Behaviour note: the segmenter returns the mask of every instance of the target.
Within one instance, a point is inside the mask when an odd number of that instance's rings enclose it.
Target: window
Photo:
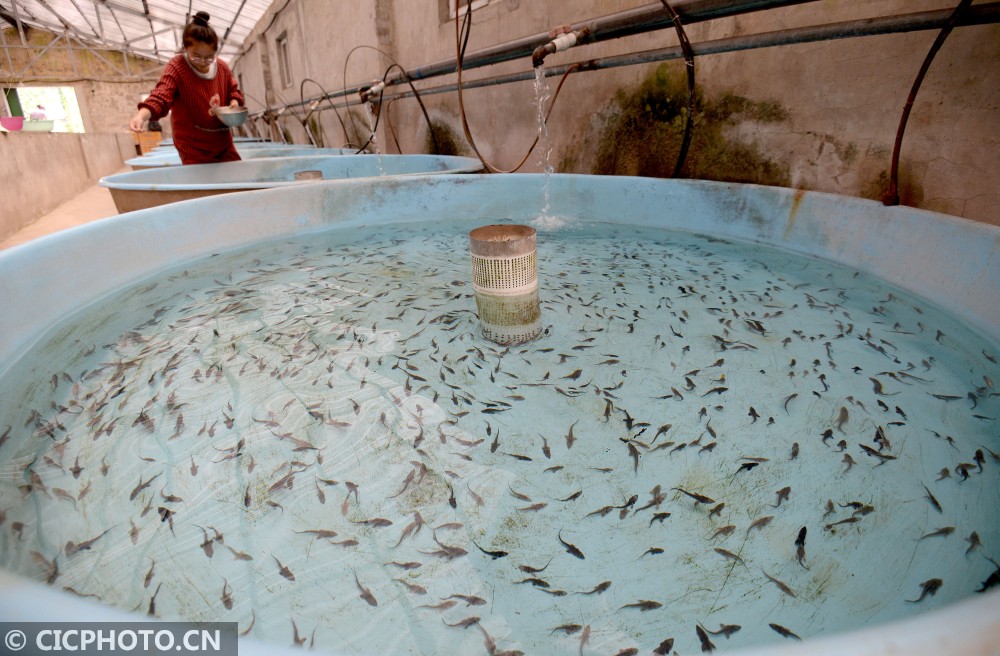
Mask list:
[[[43,131],[84,133],[83,122],[74,87],[34,87],[22,86],[14,88],[3,88],[3,94],[11,116],[22,116],[27,119],[32,119],[32,114],[35,113],[34,121],[48,121],[44,124],[37,123]],[[33,124],[29,123],[27,130],[33,129]]]
[[[288,87],[292,85],[292,80],[290,56],[288,37],[287,32],[281,34],[276,41],[279,68],[282,85],[282,87]]]
[[[448,0],[448,13],[449,19],[454,19],[456,15],[456,2],[458,2],[458,15],[463,16],[468,10],[468,0]],[[489,4],[489,0],[472,0],[471,8],[474,11]]]

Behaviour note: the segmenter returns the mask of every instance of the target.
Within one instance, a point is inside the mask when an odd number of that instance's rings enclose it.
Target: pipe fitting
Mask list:
[[[366,103],[372,98],[382,92],[386,88],[386,83],[381,80],[375,80],[368,89],[363,89],[359,92],[360,98],[362,103]]]
[[[590,30],[587,26],[575,31],[564,28],[558,28],[549,33],[557,35],[548,43],[541,45],[534,50],[532,56],[532,63],[534,68],[537,68],[543,64],[545,58],[550,54],[563,51],[575,46],[584,41],[590,34]]]

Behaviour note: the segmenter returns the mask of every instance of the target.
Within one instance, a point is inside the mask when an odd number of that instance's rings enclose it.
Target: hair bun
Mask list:
[[[209,22],[210,16],[206,11],[202,11],[197,12],[192,20],[193,23],[205,26],[207,27]]]

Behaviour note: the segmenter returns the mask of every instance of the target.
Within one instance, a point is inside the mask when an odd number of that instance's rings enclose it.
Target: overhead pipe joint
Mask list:
[[[566,50],[585,41],[589,36],[591,32],[590,27],[584,27],[578,30],[574,31],[568,26],[561,26],[550,31],[549,35],[552,39],[551,41],[538,47],[533,51],[532,58],[532,64],[535,69],[543,65],[545,57],[552,53],[559,52]]]
[[[371,86],[366,89],[361,89],[359,93],[362,103],[367,103],[372,98],[376,96],[384,90],[386,86],[385,82],[381,80],[377,80],[373,82]]]

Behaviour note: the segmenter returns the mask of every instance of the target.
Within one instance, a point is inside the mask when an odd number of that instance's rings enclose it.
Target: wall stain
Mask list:
[[[603,113],[603,125],[598,126],[601,135],[591,173],[610,175],[629,175],[666,178],[672,175],[683,136],[687,106],[687,87],[682,64],[663,63],[635,88],[620,90]],[[743,122],[776,123],[788,121],[788,113],[779,103],[772,101],[755,101],[730,93],[709,97],[697,88],[691,143],[686,161],[681,173],[683,177],[722,181],[791,186],[788,166],[764,157],[756,147],[727,139],[723,129]],[[564,163],[571,164],[575,159],[574,154],[564,154]]]
[[[785,230],[782,237],[783,241],[787,241],[788,236],[794,226],[800,206],[805,194],[805,190],[800,189],[796,189],[793,198],[787,221]]]

